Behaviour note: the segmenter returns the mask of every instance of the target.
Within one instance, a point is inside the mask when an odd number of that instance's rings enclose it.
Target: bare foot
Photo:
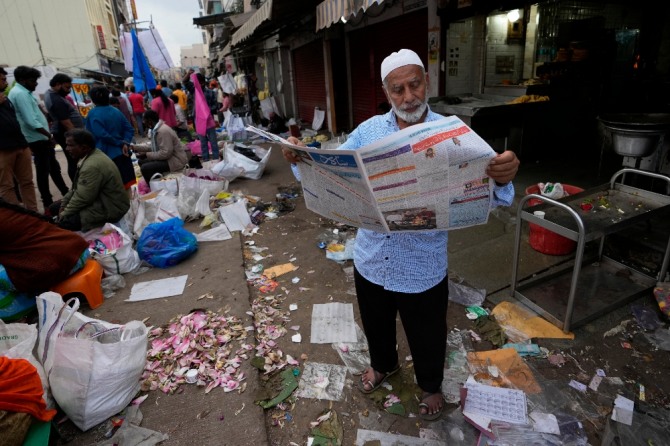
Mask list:
[[[372,367],[368,367],[361,376],[361,383],[363,391],[369,392],[373,390],[381,380],[383,380],[384,376],[382,373],[375,371]]]
[[[427,420],[434,420],[440,416],[444,406],[444,398],[441,392],[433,393],[423,392],[421,402],[419,405],[420,418]]]

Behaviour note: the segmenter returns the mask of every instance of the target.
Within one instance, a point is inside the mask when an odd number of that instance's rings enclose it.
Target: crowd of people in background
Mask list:
[[[188,165],[199,165],[184,144],[193,141],[192,130],[198,135],[202,150],[201,160],[220,159],[215,129],[223,122],[223,113],[232,107],[231,97],[222,91],[216,80],[208,80],[201,74],[191,70],[178,82],[171,83],[162,79],[155,88],[148,91],[136,91],[135,85],[117,86],[94,85],[87,94],[93,105],[84,118],[72,92],[73,80],[68,74],[58,73],[51,78],[49,90],[39,100],[35,92],[41,72],[33,67],[19,66],[14,71],[15,82],[8,86],[6,70],[0,69],[0,200],[40,212],[35,191],[36,181],[43,213],[60,226],[72,230],[88,229],[120,218],[129,200],[129,190],[138,181],[132,157],[134,151],[144,180],[148,182],[153,174],[178,171]],[[71,186],[66,184],[55,152],[59,145],[67,162],[67,173]],[[51,180],[61,194],[61,199],[55,201],[50,189]],[[204,99],[202,107],[196,98],[200,93]],[[205,126],[196,125],[196,119],[201,119]],[[106,178],[105,184],[92,178]]]

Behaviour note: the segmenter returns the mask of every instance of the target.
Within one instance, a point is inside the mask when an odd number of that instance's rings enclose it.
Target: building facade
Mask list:
[[[182,68],[191,68],[198,69],[207,68],[209,64],[209,61],[206,44],[193,44],[195,45],[181,47],[181,55],[180,59]]]
[[[61,0],[57,2],[49,0],[23,0],[9,5],[3,13],[3,24],[0,28],[0,63],[10,66],[27,65],[31,66],[50,65],[61,71],[66,71],[78,76],[81,69],[98,72],[113,73],[123,69],[121,49],[119,44],[118,27],[120,20],[125,20],[128,16],[127,8],[123,0]],[[125,70],[116,74],[123,75]]]

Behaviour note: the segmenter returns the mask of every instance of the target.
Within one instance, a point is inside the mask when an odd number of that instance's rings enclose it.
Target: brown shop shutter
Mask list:
[[[310,123],[310,128],[313,118],[314,108],[318,107],[322,110],[326,110],[326,83],[324,69],[323,44],[321,40],[317,40],[293,51],[293,63],[296,81],[297,109],[297,116],[304,121]]]
[[[352,81],[352,104],[354,127],[377,113],[377,108],[380,103],[387,101],[382,88],[380,67],[383,59],[391,53],[402,48],[411,49],[417,53],[427,67],[428,14],[426,7],[424,9],[354,31],[349,34],[349,40]]]

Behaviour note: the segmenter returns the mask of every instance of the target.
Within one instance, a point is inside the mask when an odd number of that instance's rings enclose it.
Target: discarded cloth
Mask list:
[[[50,421],[56,414],[56,410],[47,410],[43,396],[43,390],[41,380],[35,367],[28,361],[24,359],[12,359],[0,355],[0,410],[12,412],[27,413],[41,421]]]
[[[506,341],[505,333],[494,317],[489,315],[490,316],[481,316],[475,320],[475,326],[480,335],[497,347],[501,347]]]

